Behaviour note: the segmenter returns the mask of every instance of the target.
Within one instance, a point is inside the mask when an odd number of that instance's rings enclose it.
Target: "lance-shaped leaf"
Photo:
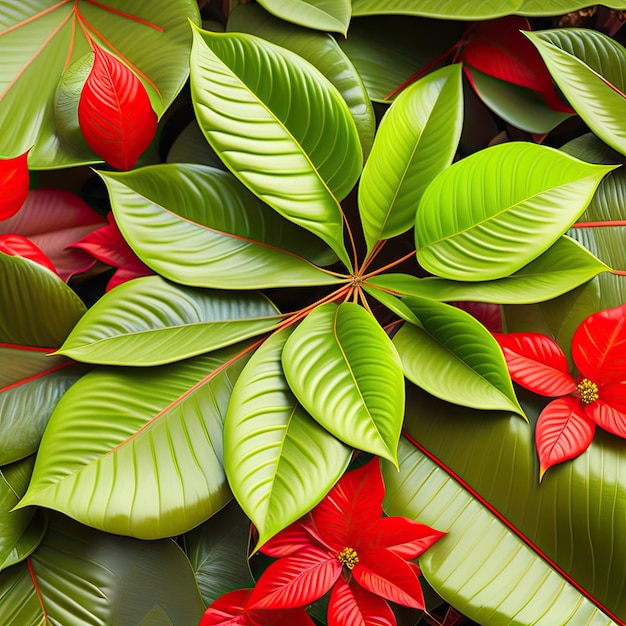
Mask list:
[[[404,381],[399,356],[389,338],[371,315],[361,307],[352,303],[334,304],[330,303],[318,307],[309,314],[287,341],[282,356],[283,369],[290,387],[303,406],[322,426],[349,445],[395,461],[396,451],[404,410]]]
[[[347,468],[352,451],[323,428],[305,411],[290,390],[281,367],[281,352],[292,331],[285,330],[271,336],[256,352],[243,370],[235,385],[226,418],[224,432],[225,470],[233,494],[259,532],[258,545],[265,543],[268,539],[312,509],[327,493]]]
[[[0,235],[0,252],[12,256],[19,256],[35,262],[52,272],[56,273],[55,267],[49,258],[43,252],[39,247],[27,238],[21,235],[15,234],[8,234],[6,235]]]
[[[462,129],[463,111],[461,65],[451,65],[431,74],[410,86],[396,99],[383,118],[379,127],[371,154],[364,168],[358,191],[359,208],[369,253],[378,240],[388,239],[409,230],[415,222],[415,214],[420,200],[426,188],[438,174],[449,166],[454,157]]]
[[[260,4],[271,13],[282,19],[308,28],[326,31],[339,32],[346,36],[351,14],[351,0],[261,0]]]
[[[27,160],[28,152],[11,159],[0,159],[0,187],[2,190],[2,196],[0,200],[0,220],[4,220],[12,216],[17,213],[24,203],[27,197],[29,188],[29,173],[27,164]]]
[[[263,295],[252,293],[223,292],[186,288],[172,284],[157,276],[137,279],[119,286],[102,297],[83,317],[57,352],[76,360],[102,364],[137,366],[154,366],[176,361],[221,348],[270,330],[280,319],[279,312]]]
[[[404,274],[383,274],[366,279],[367,283],[383,290],[402,295],[413,295],[441,301],[460,301],[487,302],[501,304],[525,304],[550,300],[590,280],[602,272],[608,272],[609,268],[579,244],[564,235],[539,257],[508,277],[489,281],[474,282],[456,281],[434,277],[420,278]]]
[[[131,169],[139,157],[147,148],[154,138],[157,127],[157,117],[152,108],[148,94],[140,80],[129,68],[113,55],[95,44],[93,65],[81,92],[78,108],[78,117],[80,129],[87,144],[95,153],[115,168],[125,170]]]
[[[623,118],[626,113],[626,80],[623,75],[622,68],[626,59],[626,50],[613,39],[597,31],[585,29],[556,29],[552,30],[525,34],[537,48],[559,88],[591,130],[607,144],[622,154],[626,154],[626,125]]]
[[[430,393],[449,402],[475,408],[509,410],[525,416],[517,401],[501,350],[492,335],[474,318],[466,312],[446,304],[418,297],[409,297],[402,299],[422,323],[422,328],[406,323],[394,337],[393,341],[400,355],[406,377]]]
[[[7,625],[56,623],[66,624],[197,624],[201,616],[203,605],[187,558],[174,541],[167,539],[150,542],[110,535],[88,528],[55,514],[51,520],[50,528],[42,543],[29,560],[5,571],[0,576],[0,622]]]
[[[343,242],[343,213],[339,203],[353,188],[361,171],[362,154],[357,130],[347,105],[337,90],[320,72],[299,56],[283,48],[247,34],[215,33],[194,30],[194,40],[191,59],[191,91],[198,122],[209,142],[229,168],[260,198],[284,216],[322,238],[349,268],[350,262]]]
[[[108,187],[116,222],[125,238],[142,261],[168,279],[193,286],[227,289],[253,289],[278,286],[331,284],[341,282],[340,278],[322,270],[307,260],[307,254],[328,261],[328,249],[320,240],[282,218],[252,195],[229,173],[203,166],[166,164],[144,168],[127,173],[101,174]]]
[[[586,164],[551,148],[523,142],[514,142],[490,147],[458,162],[439,174],[424,193],[417,212],[415,234],[418,261],[429,272],[448,279],[474,281],[498,279],[517,271],[547,250],[583,212],[604,175],[615,167]]]
[[[55,409],[41,442],[30,486],[19,507],[37,504],[63,512],[90,526],[115,533],[150,539],[177,535],[196,526],[225,505],[231,498],[222,467],[222,436],[223,420],[233,383],[250,348],[239,345],[209,355],[151,369],[101,368],[87,374],[66,393]]]

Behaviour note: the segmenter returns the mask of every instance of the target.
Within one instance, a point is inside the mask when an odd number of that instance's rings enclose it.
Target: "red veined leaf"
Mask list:
[[[356,582],[371,592],[398,604],[423,610],[425,608],[423,595],[419,580],[420,570],[414,563],[407,561],[385,549],[380,549],[358,554],[359,561],[351,572]]]
[[[626,380],[626,304],[621,306],[597,312],[585,319],[577,328],[572,338],[572,357],[581,374],[599,385],[606,383],[615,383]]]
[[[13,256],[20,256],[31,260],[45,267],[56,274],[56,270],[53,264],[40,248],[27,238],[17,234],[9,234],[7,235],[0,235],[0,252]]]
[[[520,31],[531,29],[526,18],[515,16],[508,16],[499,19],[480,22],[472,32],[469,41],[463,51],[462,60],[470,66],[486,74],[511,83],[528,88],[541,94],[549,107],[556,111],[568,113],[574,112],[563,100],[555,89],[551,76],[536,49]]]
[[[298,552],[304,547],[312,545],[316,545],[312,534],[313,530],[310,523],[307,522],[302,520],[298,520],[278,533],[263,545],[260,550],[263,554],[276,558],[289,556]]]
[[[585,412],[589,418],[593,420],[597,425],[611,433],[620,437],[626,438],[626,383],[620,383],[600,388],[600,398],[584,407]]]
[[[283,609],[304,606],[318,599],[329,591],[340,575],[343,566],[336,555],[317,547],[310,547],[300,550],[296,555],[279,559],[270,565],[264,572],[258,581],[247,608]]]
[[[560,346],[550,338],[538,333],[521,332],[517,333],[492,333],[503,351],[511,377],[517,383],[535,393],[550,397],[554,397],[570,393],[576,389],[575,382],[568,372],[567,360]]]
[[[115,168],[125,170],[131,169],[139,157],[148,147],[155,135],[157,127],[157,117],[152,108],[147,92],[138,77],[125,65],[115,57],[94,44],[94,62],[83,88],[79,101],[78,114],[79,126],[89,148]]]
[[[28,152],[11,159],[0,159],[0,220],[6,219],[17,213],[24,203],[28,195],[29,181],[29,173],[27,163]]]
[[[587,449],[593,438],[595,431],[595,424],[585,413],[578,398],[571,396],[565,396],[549,403],[540,414],[537,423],[535,433],[535,439],[540,465],[540,482],[547,470],[551,467],[566,460],[575,458]]]
[[[454,306],[467,312],[475,318],[491,332],[502,332],[502,321],[501,306],[493,303],[477,302],[462,301],[449,303]]]
[[[373,594],[353,582],[347,583],[341,576],[333,588],[329,600],[327,616],[328,626],[396,626],[396,620],[393,612],[387,602],[379,596]]]

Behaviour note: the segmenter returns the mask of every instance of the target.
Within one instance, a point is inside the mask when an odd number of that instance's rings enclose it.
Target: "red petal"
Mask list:
[[[99,156],[115,168],[125,170],[132,168],[138,158],[150,144],[155,135],[157,127],[157,119],[144,86],[135,74],[115,57],[97,46],[94,46],[94,63],[82,90],[78,107],[79,126],[88,146]]]
[[[247,617],[244,613],[244,609],[252,593],[253,589],[241,589],[226,594],[220,597],[216,600],[208,607],[200,621],[199,626],[236,626],[249,624]]]
[[[446,533],[432,528],[424,524],[402,517],[390,517],[377,520],[373,525],[369,527],[358,545],[357,552],[383,548],[404,559],[413,559],[419,556],[424,552]]]
[[[299,520],[282,530],[269,540],[261,547],[260,552],[269,556],[276,558],[288,556],[295,554],[305,547],[317,545],[311,533],[308,529],[312,530],[307,518],[302,519],[304,520]]]
[[[27,158],[28,152],[11,159],[0,159],[0,220],[6,219],[17,213],[27,198],[29,185],[29,173],[27,163]]]
[[[567,396],[550,402],[540,414],[536,427],[535,438],[540,465],[540,481],[546,470],[554,465],[577,456],[586,450],[592,441],[595,431],[595,424],[585,413],[581,406],[579,399],[572,396]]]
[[[605,430],[622,438],[626,438],[626,413],[624,403],[624,389],[626,389],[626,382],[618,385],[613,385],[607,389],[603,388],[601,397],[596,401],[584,407],[585,413],[599,426]],[[615,396],[619,393],[621,403]],[[609,399],[614,401],[609,405]]]
[[[572,357],[577,367],[582,374],[597,384],[614,383],[626,380],[626,304],[621,306],[595,313],[584,320],[575,331],[572,342]]]
[[[311,516],[317,529],[329,548],[339,552],[346,547],[354,547],[364,530],[382,516],[382,506],[385,490],[378,458],[377,457],[361,467],[345,473],[322,501],[311,511]]]
[[[387,602],[382,598],[360,587],[353,581],[349,584],[341,577],[335,584],[330,596],[327,616],[328,626],[396,626],[396,620],[393,612]]]
[[[259,579],[249,602],[248,608],[283,609],[304,606],[318,599],[330,589],[341,573],[342,565],[335,555],[316,547],[311,547],[302,550],[296,555],[282,558],[271,564]]]
[[[480,22],[472,32],[470,39],[463,52],[463,61],[481,72],[505,81],[528,88],[541,94],[548,105],[554,110],[569,113],[574,112],[560,97],[553,84],[551,76],[536,49],[519,30],[530,30],[530,25],[524,17],[509,16],[498,19]]]
[[[493,334],[503,351],[511,377],[517,383],[535,393],[546,396],[554,397],[570,393],[576,389],[576,384],[568,372],[567,360],[560,346],[552,339],[539,333],[521,332],[504,334],[498,333]]]
[[[359,555],[359,562],[352,571],[354,579],[362,586],[373,593],[396,603],[423,610],[425,608],[423,595],[419,580],[420,569],[413,563],[407,561],[384,549],[378,549]]]
[[[56,274],[56,270],[53,264],[47,256],[31,241],[25,237],[16,234],[0,235],[0,251],[11,256],[20,256],[31,260],[45,267],[49,270]]]

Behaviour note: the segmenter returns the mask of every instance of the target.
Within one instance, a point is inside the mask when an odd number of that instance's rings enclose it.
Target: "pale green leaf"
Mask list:
[[[266,10],[280,18],[311,29],[339,32],[345,35],[347,31],[351,15],[351,0],[260,0],[259,2]]]

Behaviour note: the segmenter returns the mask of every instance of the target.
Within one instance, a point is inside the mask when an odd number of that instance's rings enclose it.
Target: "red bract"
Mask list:
[[[302,608],[279,610],[251,609],[247,608],[253,589],[241,589],[223,595],[210,605],[205,612],[198,626],[314,626],[314,622]]]
[[[21,256],[37,263],[45,267],[54,273],[57,273],[53,263],[51,261],[39,247],[27,238],[17,234],[9,234],[5,235],[0,235],[0,251],[10,256]]]
[[[149,97],[142,83],[132,71],[115,57],[97,46],[94,46],[94,63],[82,90],[78,107],[78,120],[81,131],[89,148],[115,168],[125,170],[132,168],[138,158],[150,144],[155,135],[157,127],[157,117],[152,108]]]
[[[328,610],[329,624],[369,626],[393,625],[396,621],[383,598],[407,606],[423,609],[424,603],[419,577],[419,567],[407,560],[418,557],[445,533],[404,517],[381,517],[384,488],[378,458],[361,467],[345,474],[322,501],[306,516],[279,533],[264,545],[261,551],[269,556],[280,557],[261,576],[250,599],[250,606],[261,608],[285,608],[302,606],[314,601],[332,589]]]
[[[585,319],[574,333],[572,343],[572,358],[580,374],[576,381],[568,372],[566,358],[558,344],[546,336],[536,333],[493,334],[503,350],[512,379],[529,390],[544,396],[564,396],[549,403],[538,417],[535,438],[540,464],[540,481],[547,469],[556,464],[578,456],[590,445],[597,426],[626,439],[626,304],[619,307],[598,312]]]
[[[27,152],[17,157],[10,159],[0,159],[0,220],[6,219],[17,213],[27,198],[29,186],[29,173],[27,165]]]

